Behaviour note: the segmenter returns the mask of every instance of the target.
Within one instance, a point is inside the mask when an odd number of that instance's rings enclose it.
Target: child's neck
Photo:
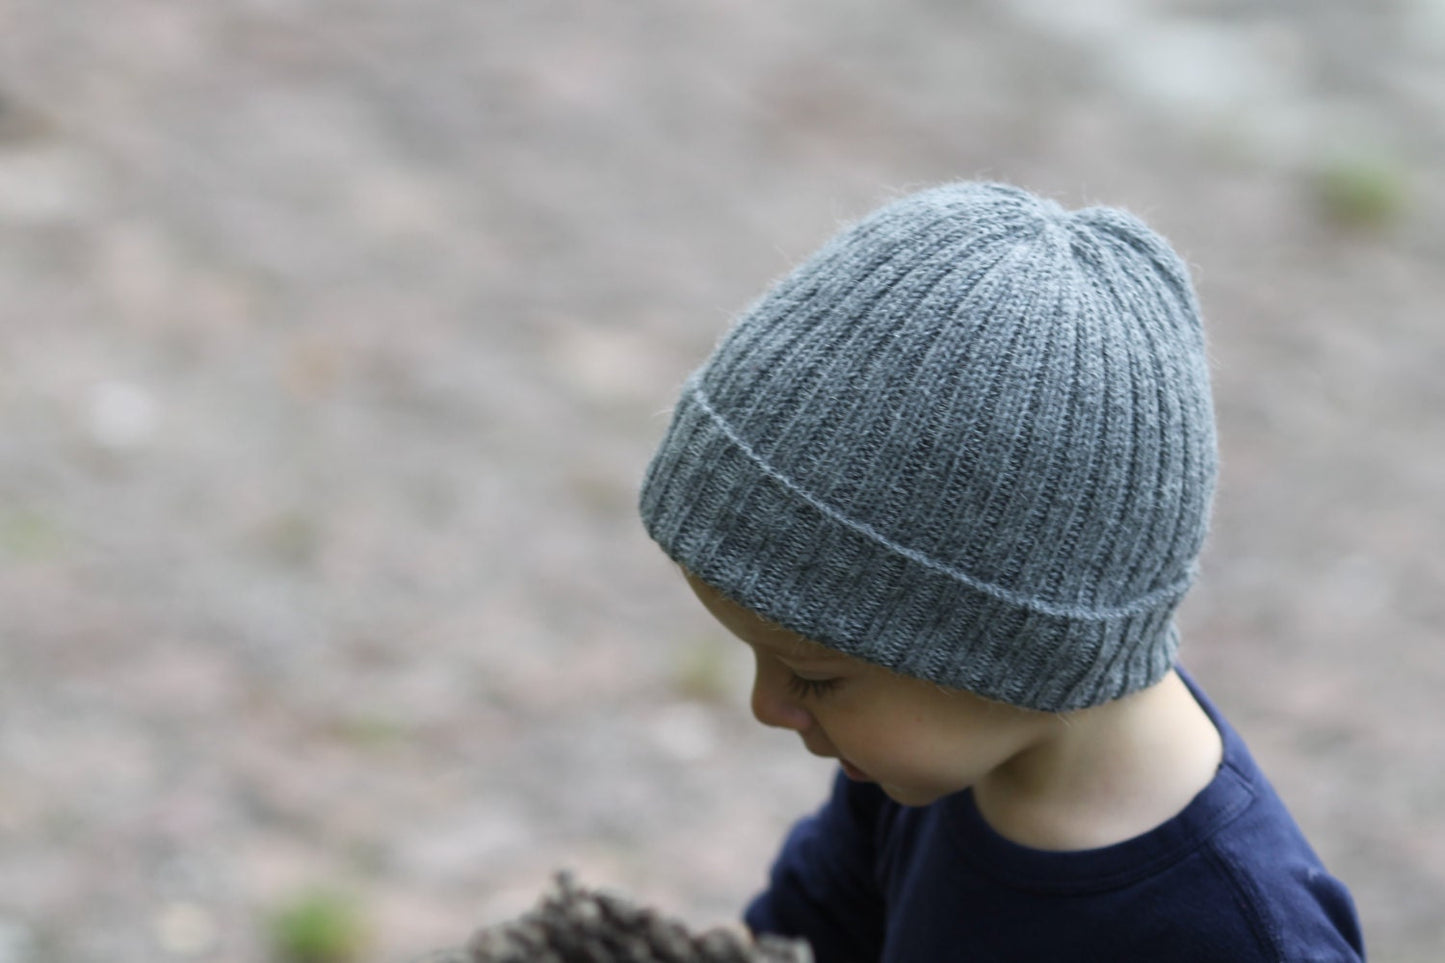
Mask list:
[[[1171,671],[1160,683],[1115,702],[1051,718],[1038,739],[974,786],[975,799],[984,818],[1003,836],[1027,846],[1049,850],[1076,850],[1105,846],[1138,836],[1177,815],[1212,779],[1223,755],[1219,732],[1177,674]]]

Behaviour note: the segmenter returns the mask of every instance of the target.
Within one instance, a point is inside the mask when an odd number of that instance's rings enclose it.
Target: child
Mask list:
[[[819,961],[1350,961],[1364,956],[1351,896],[1324,869],[1236,734],[1175,662],[1174,610],[1190,583],[1206,530],[1217,462],[1212,405],[1199,310],[1184,266],[1165,242],[1129,214],[1101,207],[1072,212],[1011,186],[960,182],[902,198],[841,233],[751,307],[687,384],[640,495],[643,521],[713,615],[752,649],[757,663],[751,708],[762,723],[796,730],[811,753],[840,760],[830,800],[794,828],[745,920],[754,931],[807,937]]]

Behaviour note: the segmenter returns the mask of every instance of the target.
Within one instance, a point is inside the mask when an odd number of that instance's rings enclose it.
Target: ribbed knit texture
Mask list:
[[[1131,215],[1104,207],[1071,212],[1019,188],[959,182],[894,201],[835,237],[749,309],[687,383],[643,485],[640,510],[649,533],[675,561],[737,602],[810,639],[899,672],[1027,708],[1059,712],[1112,700],[1158,681],[1171,666],[1178,640],[1172,619],[1205,536],[1216,467],[1214,423],[1200,317],[1186,269],[1167,244]]]

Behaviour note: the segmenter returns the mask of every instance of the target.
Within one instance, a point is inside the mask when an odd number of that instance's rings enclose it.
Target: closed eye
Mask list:
[[[789,691],[798,698],[817,698],[827,695],[841,685],[842,680],[837,678],[827,679],[811,679],[802,677],[794,673],[790,673],[786,683]]]

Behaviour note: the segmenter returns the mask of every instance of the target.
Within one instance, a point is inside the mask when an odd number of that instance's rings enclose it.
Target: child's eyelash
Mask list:
[[[787,681],[788,690],[799,698],[818,697],[824,696],[832,691],[841,683],[841,679],[807,679],[791,673]]]

